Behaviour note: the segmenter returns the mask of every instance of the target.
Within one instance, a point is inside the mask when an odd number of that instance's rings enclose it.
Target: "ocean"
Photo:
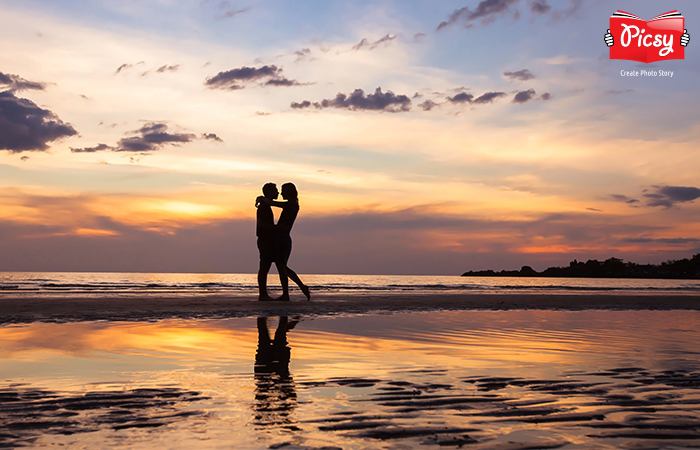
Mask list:
[[[537,293],[560,294],[571,293],[637,295],[694,295],[700,293],[700,280],[616,279],[484,277],[398,275],[311,275],[301,274],[303,280],[315,292],[331,295],[353,294],[354,296],[413,292],[418,293],[514,293]],[[45,272],[0,272],[0,294],[71,295],[137,294],[141,295],[198,296],[215,294],[222,295],[249,295],[257,293],[256,274],[214,274],[158,273],[97,273]],[[280,291],[277,274],[269,274],[268,282],[272,292]]]

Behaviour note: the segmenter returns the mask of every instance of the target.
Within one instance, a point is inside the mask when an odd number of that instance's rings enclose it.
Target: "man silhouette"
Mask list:
[[[275,231],[274,216],[270,205],[265,202],[257,202],[257,215],[256,226],[257,244],[260,255],[260,261],[258,274],[259,296],[259,301],[270,301],[274,299],[267,294],[267,276],[273,262],[275,262],[279,276],[283,291],[282,299],[289,300],[288,281],[285,262],[281,258],[275,247]],[[273,183],[267,183],[262,188],[263,196],[271,200],[277,199],[279,195],[276,185]]]

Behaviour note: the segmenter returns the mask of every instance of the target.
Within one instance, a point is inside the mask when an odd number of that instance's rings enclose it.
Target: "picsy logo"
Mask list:
[[[637,61],[645,63],[674,59],[684,59],[684,51],[689,42],[689,35],[685,29],[684,18],[678,11],[671,11],[646,21],[635,15],[618,10],[610,17],[610,27],[604,37],[605,42],[610,49],[610,59],[619,59]]]

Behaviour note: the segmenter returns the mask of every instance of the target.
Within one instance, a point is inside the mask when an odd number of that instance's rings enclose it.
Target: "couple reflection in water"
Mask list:
[[[258,346],[255,358],[255,395],[254,410],[255,424],[262,426],[277,426],[293,431],[298,429],[294,424],[291,414],[297,405],[297,398],[295,386],[289,370],[291,351],[287,341],[287,332],[293,329],[299,322],[298,318],[290,320],[285,316],[279,317],[279,322],[273,338],[271,338],[266,316],[257,318],[258,338]]]
[[[260,255],[260,262],[258,274],[259,296],[259,301],[290,301],[288,282],[289,278],[297,284],[308,300],[310,300],[310,290],[301,280],[294,270],[287,265],[292,249],[291,230],[299,210],[298,193],[296,187],[293,183],[286,183],[282,185],[282,196],[285,201],[277,201],[279,191],[274,183],[266,183],[262,189],[263,195],[256,198],[257,215],[256,226],[257,244]],[[278,272],[283,292],[279,298],[275,299],[270,296],[267,291],[267,276],[273,262],[274,262]],[[275,225],[272,207],[277,207],[282,209],[278,222]]]

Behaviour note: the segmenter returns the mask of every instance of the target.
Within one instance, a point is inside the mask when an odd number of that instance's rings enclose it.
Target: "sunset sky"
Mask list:
[[[353,1],[211,0],[0,1],[0,270],[51,271],[250,272],[257,270],[253,202],[265,182],[294,182],[299,189],[301,210],[292,234],[295,243],[290,264],[299,273],[458,274],[471,269],[517,269],[525,263],[539,269],[576,260],[617,258],[643,263],[688,257],[700,251],[700,43],[700,6],[696,0],[658,1],[534,0]],[[677,8],[691,37],[684,59],[647,64],[611,59],[603,38],[611,15],[617,8],[647,19]],[[620,70],[673,71],[673,77],[622,77]]]

